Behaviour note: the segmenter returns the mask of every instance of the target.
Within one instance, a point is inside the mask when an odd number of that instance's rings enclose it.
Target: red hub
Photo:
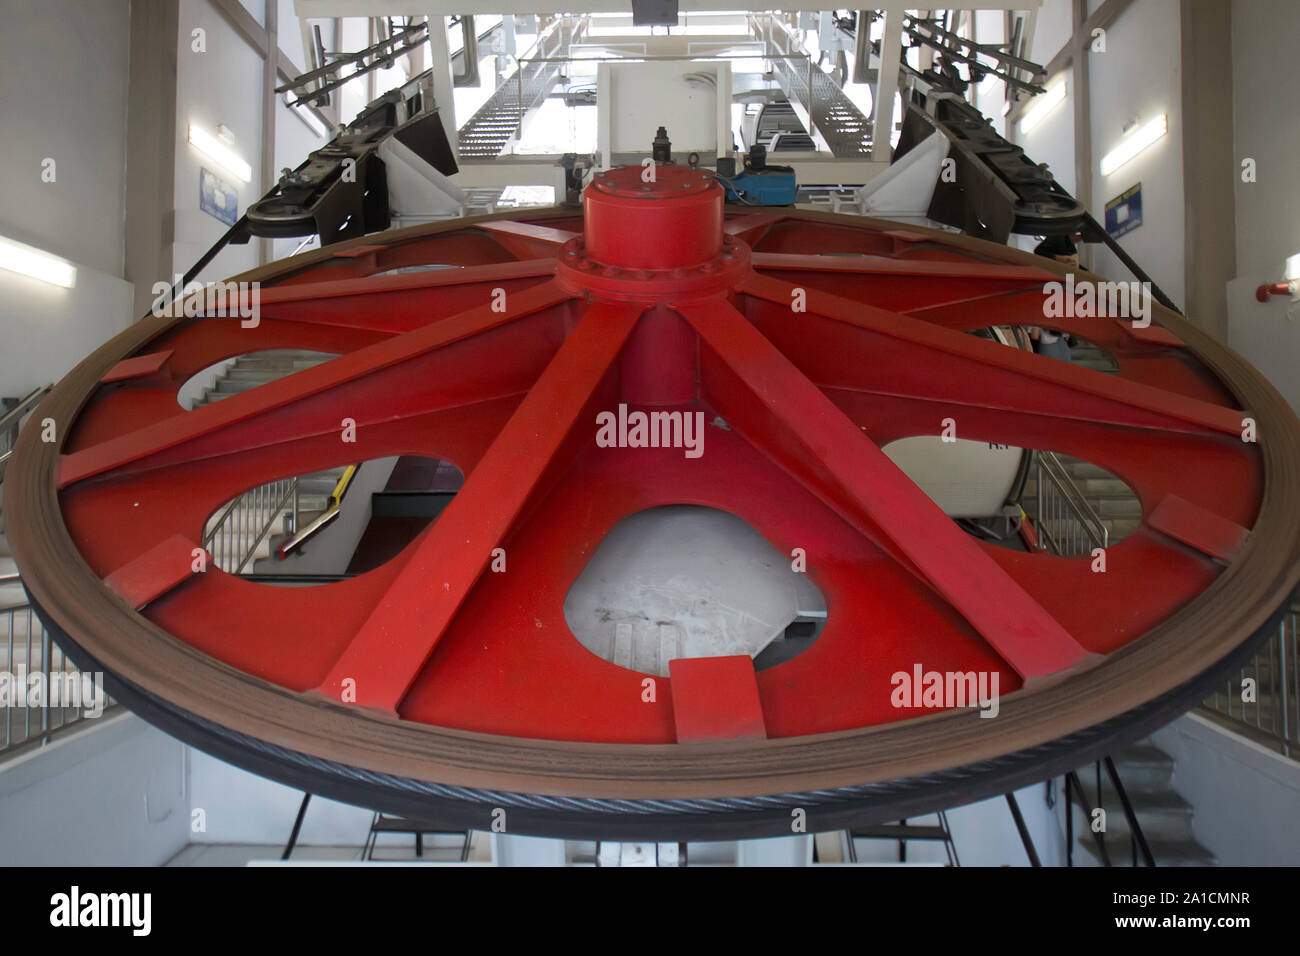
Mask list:
[[[723,231],[723,190],[710,174],[678,165],[651,167],[624,167],[597,175],[584,196],[585,235],[565,242],[558,258],[557,279],[562,286],[582,295],[598,295],[618,300],[650,302],[720,294],[734,288],[749,270],[749,246]]]

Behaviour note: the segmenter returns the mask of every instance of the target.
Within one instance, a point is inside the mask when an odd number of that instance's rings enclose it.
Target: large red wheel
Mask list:
[[[1052,323],[1100,346],[1119,364],[1113,377],[962,333],[987,326],[1043,324],[1044,285],[1065,269],[1004,247],[881,221],[789,211],[724,210],[720,188],[705,174],[669,165],[648,185],[638,169],[609,172],[587,190],[585,215],[558,209],[401,230],[327,248],[235,278],[260,282],[260,324],[248,329],[237,315],[146,319],[94,353],[52,392],[35,417],[57,422],[57,444],[24,432],[5,481],[9,534],[34,605],[81,663],[108,671],[110,688],[149,719],[221,756],[308,790],[402,813],[487,829],[501,808],[510,832],[675,838],[788,832],[793,808],[806,810],[810,830],[931,810],[1029,782],[1139,734],[1191,705],[1281,609],[1300,575],[1300,423],[1258,373],[1185,320],[1159,307],[1149,329],[1118,318],[1059,318]],[[647,676],[586,651],[565,625],[563,599],[604,536],[625,516],[669,503],[711,506],[742,517],[783,555],[800,549],[830,611],[824,632],[804,654],[760,672],[744,657],[678,660],[647,695]],[[399,453],[449,460],[468,477],[448,509],[394,560],[348,581],[291,590],[192,567],[205,520],[226,500],[271,480]],[[1140,496],[1144,522],[1093,570],[1093,560],[1013,552],[969,537],[880,451],[895,438],[938,434],[950,418],[961,437],[1073,454],[1121,476]],[[194,373],[232,355],[277,348],[318,349],[341,357],[203,408],[181,411],[175,392]],[[598,445],[597,414],[619,408],[704,413],[704,453]],[[969,708],[895,707],[891,674],[924,669],[997,675],[1002,696],[995,720]],[[495,548],[509,555],[504,574],[488,569]],[[355,443],[340,441],[343,419],[356,422]]]

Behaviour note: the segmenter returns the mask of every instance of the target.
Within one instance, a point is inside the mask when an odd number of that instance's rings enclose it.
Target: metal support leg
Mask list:
[[[1065,791],[1066,845],[1067,867],[1073,867],[1073,852],[1074,846],[1073,829],[1072,783],[1070,774],[1066,774],[1064,784]]]
[[[304,793],[289,839],[282,853],[281,860],[288,860],[297,842],[309,803],[312,795],[308,793]]]
[[[1111,757],[1107,756],[1103,760],[1107,772],[1117,792],[1130,828],[1130,831],[1146,866],[1156,866],[1153,856],[1129,799],[1120,779]]]
[[[1013,792],[1007,792],[1005,797],[1015,823],[1028,858],[1032,867],[1040,867],[1041,863]]]

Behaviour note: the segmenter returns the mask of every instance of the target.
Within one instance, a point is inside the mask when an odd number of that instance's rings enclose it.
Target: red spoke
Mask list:
[[[823,385],[986,408],[1021,410],[1029,400],[1037,412],[1066,419],[1162,430],[1241,434],[1243,412],[1037,355],[863,304],[805,288],[807,312],[879,335],[881,343],[869,368],[845,369],[825,380],[815,375]],[[785,308],[772,313],[798,320],[804,316],[789,311],[797,288],[783,281],[755,275],[742,291]],[[800,339],[814,332],[813,323],[804,321]],[[827,355],[828,366],[836,364],[836,356]],[[813,351],[806,346],[798,351],[809,354]]]
[[[945,514],[803,374],[728,303],[716,300],[680,308],[717,360],[702,365],[702,382],[708,400],[733,426],[860,528],[864,519],[884,533],[936,589],[1015,670],[1028,680],[1084,663],[1087,653],[1054,619]],[[717,374],[719,362],[735,380]]]
[[[514,294],[505,311],[496,311],[490,301],[474,309],[341,356],[333,360],[185,414],[178,415],[64,456],[59,469],[60,488],[226,430],[231,426],[281,409],[291,413],[289,406],[319,397],[322,393],[435,350],[440,349],[565,301],[569,295],[550,282]],[[334,431],[340,424],[335,420],[326,427]],[[293,432],[304,434],[301,424]]]
[[[828,255],[754,252],[751,258],[755,269],[804,271],[929,278],[988,280],[1009,280],[1040,287],[1045,282],[1059,277],[1056,273],[1034,267],[999,263],[989,264],[974,262],[944,262],[902,259],[881,255]]]
[[[775,224],[785,217],[777,213],[753,213],[748,215],[734,217],[728,220],[724,227],[724,232],[743,241],[751,246],[756,246]]]
[[[252,317],[254,308],[258,318],[276,319],[320,325],[402,333],[442,316],[453,315],[481,302],[490,292],[483,291],[482,286],[497,286],[511,294],[554,274],[555,259],[547,258],[477,266],[451,267],[358,278],[337,279],[306,283],[272,285],[255,290],[243,289],[228,302],[216,297],[209,303],[199,294],[203,316]]]
[[[579,233],[552,227],[506,220],[493,220],[476,224],[478,228],[488,233],[510,253],[522,259],[530,259],[541,256],[555,256],[560,246],[572,239],[577,238]]]
[[[526,506],[564,463],[566,447],[585,440],[577,428],[602,395],[602,385],[644,307],[630,304],[599,303],[589,308],[528,395],[468,477],[461,491],[419,544],[385,596],[318,689],[328,696],[338,700],[353,680],[357,704],[394,711],[492,557],[493,550],[504,543]]]
[[[1032,295],[1035,306],[1041,310],[1042,290],[1046,281],[1059,277],[1038,267],[969,261],[946,262],[926,259],[909,259],[887,254],[857,253],[814,255],[794,253],[754,253],[753,264],[763,274],[805,287],[810,286],[833,295],[895,312],[913,314],[952,305],[983,305],[979,325],[988,325],[988,309],[999,308],[1006,297]]]

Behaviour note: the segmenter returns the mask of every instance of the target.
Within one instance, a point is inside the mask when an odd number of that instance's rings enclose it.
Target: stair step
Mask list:
[[[1194,840],[1152,840],[1148,834],[1147,843],[1157,867],[1213,866],[1216,862],[1212,853]],[[1130,866],[1133,858],[1132,845],[1127,835],[1121,840],[1116,839],[1113,834],[1108,834],[1106,841],[1107,852],[1113,866]],[[1091,833],[1086,833],[1078,839],[1078,845],[1100,863],[1100,857]],[[1143,866],[1139,850],[1138,865]]]
[[[1151,744],[1138,744],[1117,751],[1111,755],[1122,782],[1129,793],[1135,793],[1169,787],[1172,778],[1173,760],[1166,754]]]
[[[1173,790],[1134,791],[1125,786],[1129,799],[1146,838],[1151,841],[1160,840],[1174,842],[1191,839],[1192,807]],[[1122,839],[1127,846],[1130,828],[1117,795],[1107,780],[1103,777],[1103,797],[1101,806],[1106,812],[1106,838]],[[1094,803],[1085,803],[1076,792],[1073,796],[1076,805],[1084,810],[1084,818],[1090,822]],[[1088,791],[1088,802],[1095,798],[1092,781],[1084,778],[1083,782]]]
[[[1111,474],[1097,465],[1087,462],[1071,459],[1062,459],[1068,473],[1075,479],[1098,478],[1114,478]]]
[[[1103,497],[1092,501],[1094,507],[1102,517],[1115,516],[1141,517],[1141,502],[1136,497],[1117,498]]]
[[[14,606],[27,604],[28,600],[25,590],[21,582],[16,581],[0,584],[0,609]]]

